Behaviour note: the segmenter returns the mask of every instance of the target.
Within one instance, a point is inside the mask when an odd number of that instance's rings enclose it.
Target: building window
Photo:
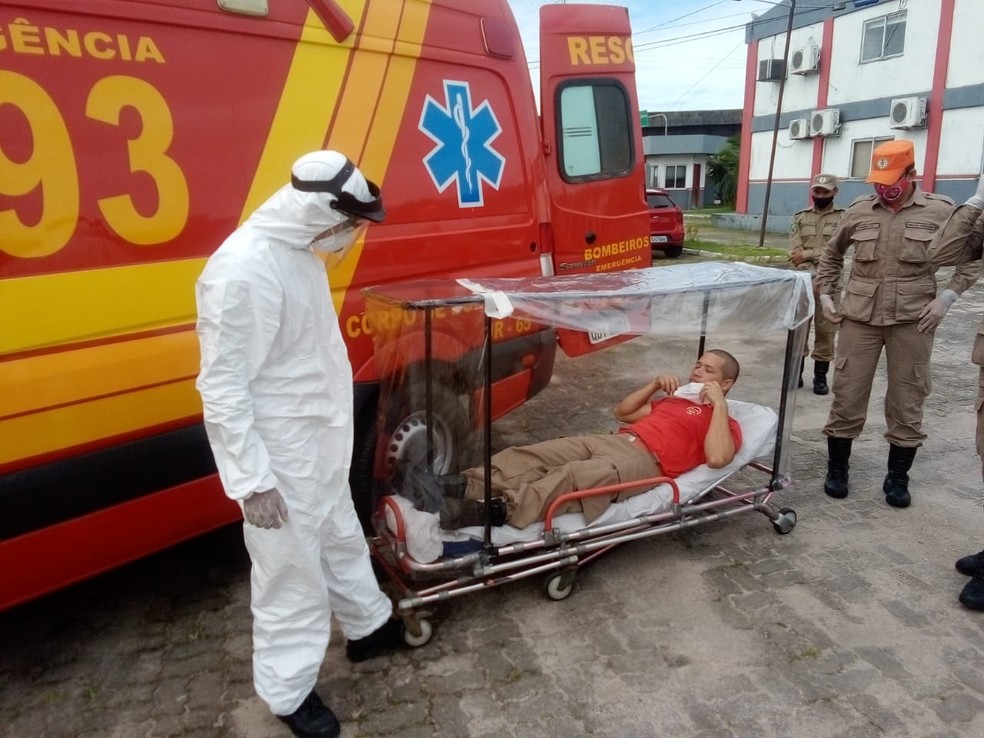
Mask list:
[[[684,189],[686,186],[686,165],[667,165],[665,168],[665,182],[664,187],[667,189]]]
[[[902,55],[904,51],[904,47],[906,27],[906,11],[866,21],[864,25],[861,52],[861,62],[867,62]]]
[[[592,180],[623,176],[631,169],[633,161],[632,126],[635,122],[634,115],[630,115],[627,92],[622,87],[609,81],[591,83],[579,81],[565,86],[559,91],[558,120],[562,152],[560,159],[564,178],[569,181]]]
[[[659,165],[651,164],[648,167],[647,188],[654,189],[659,187]]]
[[[893,140],[893,137],[879,137],[877,138],[858,139],[853,141],[852,146],[852,156],[850,177],[858,179],[866,179],[869,173],[871,163],[872,153],[875,147],[885,141]]]

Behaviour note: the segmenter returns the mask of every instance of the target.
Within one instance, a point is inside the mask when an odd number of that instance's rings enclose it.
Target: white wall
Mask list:
[[[942,131],[937,174],[941,176],[958,175],[974,176],[980,172],[984,153],[984,108],[977,107],[944,111]]]
[[[980,0],[957,0],[955,6],[953,31],[951,41],[951,50],[947,80],[947,87],[956,87],[984,83],[984,44],[982,44],[982,33],[984,33],[984,3]]]
[[[783,104],[783,110],[815,108],[818,96],[819,76],[816,72],[808,75],[788,74],[785,84]],[[767,115],[775,112],[778,97],[779,81],[773,82],[757,82],[754,115]],[[817,48],[821,47],[823,23],[818,23],[794,30],[791,35],[790,60],[795,49],[807,46],[812,42]],[[786,33],[760,41],[758,48],[758,61],[770,58],[780,59],[783,57]],[[821,49],[821,55],[830,51]],[[756,64],[756,76],[758,68]]]
[[[864,21],[888,15],[898,10],[898,2],[882,3],[864,10],[844,15],[835,20],[833,42],[835,52],[831,58],[831,69],[828,102],[830,106],[882,97],[898,96],[931,89],[942,0],[919,0],[906,3],[907,15],[906,36],[903,56],[877,61],[859,63]],[[975,30],[980,33],[980,24]],[[980,4],[981,0],[970,0]]]
[[[773,178],[778,179],[808,178],[812,160],[813,144],[808,140],[802,141],[789,139],[787,130],[780,129],[778,136]],[[749,176],[751,180],[763,180],[767,178],[772,145],[772,130],[765,132],[755,133],[752,137],[752,155]]]

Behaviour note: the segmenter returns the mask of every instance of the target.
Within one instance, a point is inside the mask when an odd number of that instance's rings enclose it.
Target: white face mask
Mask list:
[[[678,388],[674,393],[673,396],[685,399],[695,403],[701,403],[700,394],[704,389],[704,383],[698,382],[692,382]]]

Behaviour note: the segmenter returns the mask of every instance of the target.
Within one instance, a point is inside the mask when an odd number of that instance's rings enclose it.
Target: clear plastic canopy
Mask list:
[[[743,393],[752,391],[756,375],[770,397],[780,396],[781,418],[792,421],[795,391],[787,404],[786,391],[794,388],[809,321],[815,311],[809,273],[736,263],[705,262],[609,273],[549,277],[424,280],[367,288],[363,292],[374,345],[374,363],[379,382],[374,494],[388,494],[402,467],[423,465],[442,475],[482,463],[491,454],[489,424],[543,389],[551,380],[557,336],[574,338],[563,349],[581,342],[582,353],[612,346],[630,337],[647,335],[658,344],[698,340],[710,335],[728,345],[755,346],[741,357],[756,368],[741,385]],[[665,366],[669,354],[661,348],[655,360],[638,362],[638,366]],[[792,425],[785,421],[781,432],[784,448]],[[776,468],[785,474],[786,453]]]
[[[815,305],[808,273],[737,263],[706,262],[608,273],[547,277],[470,279],[443,282],[427,281],[367,289],[367,298],[380,298],[393,305],[422,308],[432,305],[465,305],[481,297],[486,315],[496,318],[526,319],[556,327],[603,335],[691,335],[703,332],[719,332],[731,328],[749,336],[763,330],[792,330],[812,317]]]

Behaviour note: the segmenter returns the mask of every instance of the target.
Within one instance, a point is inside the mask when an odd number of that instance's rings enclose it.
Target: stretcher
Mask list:
[[[528,577],[543,577],[546,596],[556,601],[572,594],[577,570],[623,544],[756,511],[766,516],[777,534],[788,534],[796,524],[796,511],[774,504],[773,496],[793,485],[788,473],[789,442],[801,356],[814,306],[809,274],[740,264],[703,263],[605,274],[519,279],[425,281],[365,290],[382,384],[376,464],[377,484],[370,552],[392,584],[398,613],[406,620],[406,643],[416,647],[429,641],[434,630],[428,617],[439,602]],[[588,526],[580,513],[555,514],[567,502],[641,486],[639,481],[571,492],[552,501],[544,520],[521,530],[505,524],[445,531],[436,529],[437,514],[400,488],[393,468],[398,463],[420,463],[436,473],[459,471],[468,460],[471,443],[490,480],[496,368],[495,322],[508,320],[554,326],[562,346],[613,348],[642,335],[669,340],[697,336],[697,356],[706,348],[740,346],[732,352],[777,350],[775,399],[767,403],[728,398],[729,413],[742,427],[743,441],[731,465],[716,470],[702,465],[677,477],[643,480],[650,490],[613,504]],[[459,449],[453,454],[441,432],[447,412],[433,406],[447,398],[452,376],[471,411],[470,429],[454,428]],[[489,506],[493,495],[488,481],[484,495]],[[417,446],[407,441],[416,427]]]

